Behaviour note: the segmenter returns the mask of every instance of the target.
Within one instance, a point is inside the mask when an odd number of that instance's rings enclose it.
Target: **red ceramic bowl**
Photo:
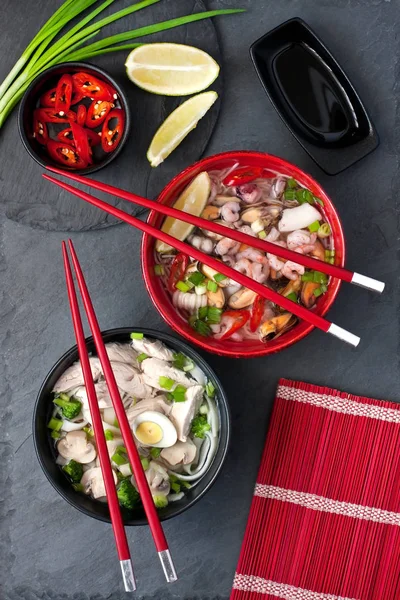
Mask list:
[[[142,244],[142,266],[145,283],[153,304],[166,322],[178,333],[188,340],[206,350],[220,355],[239,358],[256,357],[278,352],[302,339],[313,330],[313,326],[302,320],[290,330],[276,339],[266,343],[256,340],[245,340],[241,342],[223,341],[198,335],[176,312],[169,295],[154,272],[154,238],[144,233]],[[175,177],[163,190],[158,198],[158,202],[169,205],[173,204],[179,195],[188,184],[199,172],[224,169],[238,162],[240,166],[263,167],[293,177],[324,201],[324,207],[318,207],[332,228],[335,251],[335,265],[344,266],[345,250],[343,231],[339,217],[331,201],[319,184],[307,174],[294,165],[278,157],[264,153],[248,151],[236,151],[223,153],[206,158],[189,167]],[[318,301],[315,308],[318,314],[325,315],[335,300],[340,286],[340,280],[330,278],[328,290]],[[153,211],[148,216],[148,223],[160,229],[164,217]]]

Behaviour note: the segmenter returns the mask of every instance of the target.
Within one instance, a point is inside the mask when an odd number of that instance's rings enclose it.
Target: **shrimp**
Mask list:
[[[255,232],[252,230],[251,226],[247,225],[243,225],[238,228],[238,231],[247,235],[254,237],[256,236]]]
[[[236,190],[237,196],[241,199],[247,204],[253,204],[260,200],[262,194],[262,190],[254,183],[247,183],[237,187]]]
[[[306,231],[302,230],[296,230],[288,234],[287,239],[287,245],[289,249],[293,250],[302,254],[307,254],[313,251],[315,247],[315,243],[317,237],[315,233],[310,233]]]
[[[249,259],[243,258],[242,258],[235,263],[234,269],[243,274],[251,278],[253,275],[253,266]]]
[[[278,272],[282,270],[285,263],[285,262],[279,259],[278,257],[271,253],[267,253],[267,257],[270,268]],[[286,247],[286,243],[283,241],[274,240],[274,242],[277,246]]]
[[[218,255],[222,256],[228,254],[236,254],[240,246],[240,243],[233,240],[229,238],[225,237],[220,240],[215,247],[215,251]]]
[[[273,226],[265,239],[268,241],[272,242],[276,242],[280,236],[280,232],[274,227]]]
[[[239,252],[238,253],[236,257],[238,260],[243,259],[248,259],[253,262],[260,263],[264,263],[264,265],[267,261],[262,251],[249,247],[248,247],[243,250]]]
[[[288,279],[293,280],[297,280],[299,276],[304,274],[305,270],[304,266],[301,265],[291,261],[287,261],[284,265],[282,269],[282,275]]]
[[[211,254],[214,248],[214,244],[212,240],[208,238],[199,235],[191,234],[186,240],[194,247],[203,252],[207,254]]]
[[[174,306],[179,309],[181,309],[193,314],[201,307],[207,306],[207,297],[204,293],[204,295],[191,294],[182,292],[180,290],[176,290],[173,295],[172,301]]]
[[[235,264],[235,258],[232,256],[227,254],[227,255],[222,256],[222,261],[228,265],[229,266],[233,268]]]
[[[224,220],[229,223],[234,223],[240,219],[240,203],[237,201],[231,201],[223,205],[221,209],[221,215]]]
[[[268,263],[264,264],[257,263],[253,263],[252,268],[252,278],[256,281],[260,283],[264,283],[268,279],[269,275],[270,268]]]

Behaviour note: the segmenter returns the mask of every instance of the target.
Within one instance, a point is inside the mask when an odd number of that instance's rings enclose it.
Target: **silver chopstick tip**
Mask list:
[[[121,560],[120,563],[124,584],[125,592],[134,592],[136,589],[136,584],[133,569],[132,563],[130,559],[125,560]]]
[[[332,322],[327,332],[336,337],[354,347],[357,347],[360,342],[360,337],[359,337],[344,329],[338,326],[333,323]]]
[[[169,549],[158,552],[158,553],[163,569],[167,582],[170,583],[177,581],[177,576],[173,562],[169,550]]]
[[[379,293],[383,292],[385,287],[385,283],[369,277],[358,273],[354,272],[351,282],[352,283],[359,286]]]

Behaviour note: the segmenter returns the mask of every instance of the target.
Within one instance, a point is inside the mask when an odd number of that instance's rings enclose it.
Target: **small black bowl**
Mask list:
[[[117,105],[125,112],[125,128],[120,142],[115,150],[110,153],[101,152],[94,164],[84,169],[77,169],[73,171],[82,175],[96,172],[110,163],[121,151],[128,137],[131,125],[130,111],[126,95],[120,86],[107,72],[89,63],[72,62],[58,64],[46,70],[37,76],[27,89],[21,101],[18,116],[18,126],[21,139],[30,156],[40,165],[44,168],[48,166],[63,167],[58,163],[54,162],[47,154],[45,150],[35,139],[32,134],[33,112],[38,106],[40,96],[47,90],[56,86],[59,79],[65,73],[71,74],[82,71],[92,74],[99,79],[108,83],[115,89],[118,95]]]
[[[33,417],[33,438],[38,460],[48,480],[62,497],[73,506],[88,516],[111,523],[107,504],[97,501],[74,490],[70,482],[56,462],[56,454],[54,442],[50,435],[47,425],[52,413],[52,390],[57,380],[68,367],[78,360],[78,353],[75,345],[59,359],[47,376],[38,394]],[[167,334],[148,329],[132,327],[114,329],[103,332],[102,336],[105,343],[112,342],[126,343],[130,341],[130,332],[135,331],[143,332],[146,337],[158,339],[166,343],[169,347],[190,357],[203,371],[216,388],[216,401],[218,409],[220,422],[220,435],[217,451],[213,461],[203,478],[179,500],[158,511],[162,521],[175,517],[189,508],[202,498],[214,483],[221,469],[226,456],[230,440],[231,428],[230,412],[227,399],[220,382],[215,374],[199,354],[186,344]],[[143,511],[140,507],[134,511],[122,510],[125,525],[139,526],[148,524]],[[93,338],[86,339],[88,351],[95,353]]]

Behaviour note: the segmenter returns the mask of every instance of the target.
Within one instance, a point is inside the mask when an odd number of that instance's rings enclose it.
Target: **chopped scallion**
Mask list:
[[[215,282],[219,283],[224,280],[227,279],[227,276],[221,273],[218,273],[214,275],[214,278]]]
[[[133,332],[130,334],[130,338],[138,340],[143,339],[144,335],[143,333]]]
[[[150,454],[152,457],[152,458],[156,459],[160,456],[162,449],[157,447],[152,447],[150,450]]]
[[[171,488],[175,493],[179,493],[181,489],[179,484],[174,482],[171,482]]]
[[[212,382],[210,381],[208,381],[205,387],[205,389],[206,393],[209,398],[214,398],[216,390],[216,389]]]
[[[297,302],[298,298],[297,294],[294,292],[292,292],[286,296],[286,298],[295,302]]]
[[[186,293],[192,288],[186,282],[182,281],[178,281],[175,285],[175,287],[179,290],[184,293]]]
[[[175,402],[184,402],[186,399],[186,390],[185,386],[181,385],[177,385],[173,391],[172,390],[172,395]]]
[[[83,484],[79,483],[73,483],[72,486],[74,490],[78,492],[82,492],[84,491],[84,487]]]
[[[112,431],[107,429],[104,433],[105,433],[105,437],[106,441],[110,441],[114,439],[114,436]]]
[[[284,193],[284,198],[287,200],[295,200],[297,199],[296,194],[296,190],[294,189],[286,189]]]
[[[298,185],[297,181],[293,178],[292,177],[287,180],[287,187],[290,188],[297,188],[298,186]]]
[[[218,289],[218,286],[216,282],[214,281],[209,280],[207,283],[207,290],[213,293],[216,293]]]
[[[318,232],[320,228],[320,224],[319,221],[315,221],[310,225],[308,227],[309,231],[312,233]]]
[[[175,381],[172,379],[164,376],[160,376],[159,379],[159,385],[163,388],[167,390],[171,390],[175,384]]]
[[[309,203],[313,203],[314,198],[312,193],[308,190],[303,188],[296,191],[296,198],[300,205],[301,204],[308,202]]]
[[[145,353],[141,353],[137,356],[137,360],[139,364],[145,360],[149,356]]]
[[[58,431],[54,430],[52,430],[50,436],[54,439],[58,439],[62,436],[61,435]]]
[[[328,279],[328,275],[327,275],[324,273],[316,271],[314,271],[313,274],[313,281],[316,283],[321,283],[319,284],[327,283]]]
[[[307,271],[301,276],[301,280],[304,282],[309,282],[314,281],[314,272],[312,271]]]
[[[116,465],[120,466],[127,463],[128,461],[126,456],[122,456],[118,451],[112,455],[111,459]]]
[[[198,311],[198,318],[204,320],[202,319],[206,319],[208,315],[208,306],[203,306],[205,307],[200,307]]]
[[[59,419],[53,418],[51,418],[48,424],[48,428],[54,431],[58,431],[61,429],[63,421]]]
[[[322,295],[324,293],[321,287],[313,291],[313,295],[316,297],[318,297]]]
[[[266,230],[265,232],[264,230],[258,233],[258,237],[261,239],[265,239],[267,236]]]
[[[160,264],[156,264],[154,267],[154,271],[155,275],[160,276],[164,275],[165,272],[164,267],[164,266]]]
[[[211,333],[211,329],[209,325],[205,322],[200,319],[189,319],[189,322],[191,326],[195,331],[201,335],[206,337],[210,335]]]
[[[318,228],[317,233],[318,237],[322,239],[326,238],[330,236],[332,232],[330,227],[328,223],[325,222]]]
[[[324,207],[324,202],[318,197],[315,196],[313,197],[314,203],[317,203]]]
[[[144,470],[145,472],[149,467],[150,463],[148,458],[146,457],[141,457],[141,463]]]
[[[193,273],[188,277],[188,281],[190,281],[194,286],[198,286],[204,282],[205,278],[205,276],[201,273],[197,271]]]

